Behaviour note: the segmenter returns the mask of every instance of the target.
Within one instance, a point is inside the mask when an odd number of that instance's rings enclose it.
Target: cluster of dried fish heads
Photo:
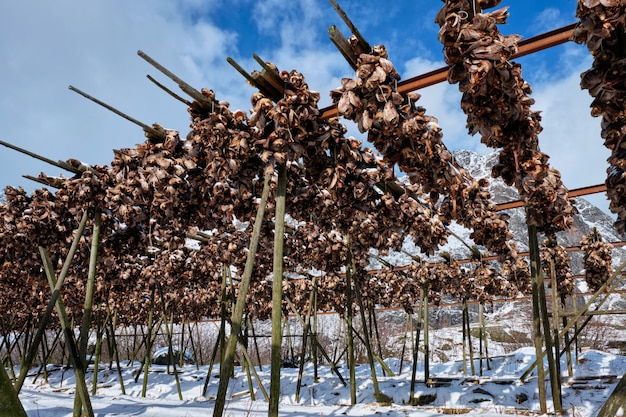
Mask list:
[[[462,94],[461,106],[467,116],[467,126],[470,134],[480,133],[482,142],[488,146],[501,149],[499,163],[493,168],[493,177],[501,177],[509,185],[515,185],[526,206],[528,223],[547,235],[569,228],[572,223],[575,210],[560,177],[560,173],[548,164],[548,156],[540,151],[538,145],[538,136],[541,130],[539,113],[531,110],[534,100],[530,98],[531,88],[521,75],[521,66],[508,60],[517,52],[517,44],[520,38],[516,35],[503,36],[496,27],[505,22],[508,16],[507,7],[485,13],[481,12],[481,7],[494,7],[499,1],[477,2],[478,8],[469,0],[447,0],[435,19],[440,26],[439,39],[443,43],[445,60],[451,66],[448,77],[449,83],[458,83]]]
[[[582,0],[578,2],[576,15],[580,20],[571,39],[578,43],[585,43],[594,57],[592,68],[581,74],[581,88],[586,89],[594,99],[591,104],[591,115],[602,117],[601,128],[601,136],[604,140],[604,144],[611,152],[608,162],[606,185],[611,211],[617,215],[616,227],[621,234],[626,233],[626,114],[623,103],[626,99],[626,41],[623,36],[626,25],[626,2],[616,0]]]

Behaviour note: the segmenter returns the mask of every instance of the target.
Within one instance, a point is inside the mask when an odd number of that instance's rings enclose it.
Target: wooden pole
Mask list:
[[[82,171],[67,163],[62,161],[54,161],[50,159],[29,151],[25,149],[1,140],[0,141],[0,145],[4,146],[19,152],[27,155],[33,158],[47,163],[54,166],[67,170],[76,174],[80,174]]]
[[[422,303],[418,312],[416,327],[416,330],[414,333],[412,328],[411,331],[411,337],[415,338],[412,342],[413,351],[412,360],[413,358],[410,389],[410,393],[409,404],[414,405],[415,401],[415,391],[416,381],[417,365],[419,349],[420,332],[422,324],[422,314],[424,295],[424,287],[420,288],[420,303]]]
[[[412,315],[407,313],[407,320],[405,323],[405,330],[404,334],[402,347],[401,351],[399,367],[398,372],[398,376],[402,374],[403,370],[404,358],[406,350],[407,340],[407,334],[408,334],[410,330],[412,333]]]
[[[480,302],[479,307],[480,333],[481,348],[480,351],[480,374],[482,377],[483,371],[483,358],[487,365],[487,369],[489,370],[491,369],[490,364],[488,350],[488,336],[486,330],[484,308],[484,304]]]
[[[56,297],[56,301],[55,305],[58,317],[65,337],[69,352],[69,360],[73,367],[76,381],[76,393],[80,398],[84,412],[89,417],[93,417],[94,413],[86,385],[86,378],[83,363],[84,359],[80,358],[78,349],[74,337],[73,329],[67,317],[64,305],[60,297]],[[39,245],[39,251],[44,267],[45,273],[49,283],[50,289],[53,294],[59,287],[59,282],[62,278],[55,279],[54,268],[47,250]]]
[[[225,321],[221,321],[218,336],[213,348],[209,362],[209,364],[203,388],[202,395],[205,396],[208,390],[208,387],[210,383],[211,375],[217,356],[219,350],[221,345],[225,342],[222,336],[221,336],[224,331],[225,333]],[[221,372],[224,368],[224,363],[220,363],[220,375],[221,377]],[[230,373],[227,378],[230,379]],[[218,390],[218,398],[219,396],[219,388]],[[229,372],[232,373],[232,368]]]
[[[260,352],[253,322],[253,318],[248,316],[247,319],[248,324],[250,328],[250,330],[252,334],[253,343],[255,348],[256,357],[257,361],[260,371],[263,371],[260,355]]]
[[[205,105],[212,106],[217,104],[212,102],[199,91],[192,87],[162,65],[141,50],[137,50],[137,54],[142,58],[177,84],[181,90],[200,103]]]
[[[252,364],[250,357],[241,339],[239,339],[240,343],[242,347],[241,351],[244,357],[244,360],[248,363],[251,370],[264,397],[265,401],[269,402],[269,396],[255,368]]]
[[[227,271],[229,267],[223,263],[222,268],[221,296],[221,324],[219,336],[219,342],[220,364],[224,362],[225,355],[226,349],[226,327],[228,310],[229,298],[227,293],[228,285],[228,275]],[[232,369],[229,377],[232,377]],[[231,330],[232,333],[232,327]]]
[[[551,288],[552,310],[552,330],[554,351],[556,356],[555,359],[556,377],[558,381],[559,389],[560,390],[562,380],[561,375],[561,369],[560,358],[558,354],[560,350],[559,323],[559,299],[555,266],[554,259],[550,259],[550,278]]]
[[[545,381],[545,373],[543,361],[543,345],[541,327],[541,322],[539,286],[540,284],[539,276],[540,262],[538,255],[537,230],[535,226],[528,226],[529,243],[529,247],[532,254],[530,261],[532,281],[532,300],[533,326],[535,347],[538,382],[538,387],[540,410],[543,414],[547,413],[547,403]]]
[[[282,358],[281,354],[282,336],[282,292],[284,241],[284,233],[286,198],[287,172],[286,165],[282,163],[277,164],[278,178],[278,184],[275,207],[275,225],[274,248],[273,270],[272,293],[272,313],[271,317],[272,325],[271,359],[270,382],[270,399],[268,411],[268,417],[278,417],[280,397],[280,374]]]
[[[147,74],[147,78],[152,82],[158,87],[160,88],[172,97],[177,100],[190,107],[193,107],[193,103],[181,97],[159,82],[151,76]]]
[[[124,113],[112,106],[90,95],[71,85],[69,87],[70,90],[75,92],[93,102],[107,109],[121,117],[141,127],[147,135],[152,136],[161,140],[164,141],[166,137],[164,133],[157,130],[152,127],[145,124],[139,121]]]
[[[237,343],[237,336],[240,331],[246,299],[254,267],[254,263],[259,243],[262,224],[269,194],[270,189],[269,184],[270,180],[270,176],[267,172],[264,179],[264,185],[261,200],[258,207],[254,224],[249,250],[239,288],[239,293],[232,313],[230,322],[231,328],[231,336],[228,340],[224,360],[220,367],[220,378],[217,396],[215,402],[213,417],[222,417],[225,405],[229,379],[234,367],[234,359]],[[205,393],[206,391],[206,382],[205,384]]]
[[[113,355],[115,359],[118,377],[120,384],[122,395],[126,394],[125,388],[119,357],[119,352],[115,333],[118,314],[117,308],[108,324],[108,338],[110,338],[112,342],[113,349]],[[107,304],[107,310],[109,307]]]
[[[91,326],[91,320],[95,287],[96,272],[100,240],[102,219],[100,208],[95,208],[94,213],[94,222],[92,236],[90,256],[85,294],[85,298],[79,340],[79,354],[85,366],[84,371],[87,371],[87,361],[86,361],[89,333]],[[80,397],[76,396],[75,401],[74,415],[79,415],[81,406],[79,401]],[[95,385],[98,378],[94,370],[94,387],[92,390],[92,395],[95,395]]]
[[[466,317],[466,312],[467,304],[465,299],[463,299],[462,304],[462,352],[463,374],[465,376],[467,376],[467,340]]]
[[[612,417],[616,416],[620,408],[621,407],[625,412],[626,402],[626,373],[617,385],[612,393],[600,410],[597,417]]]
[[[15,390],[11,380],[8,375],[3,364],[0,368],[0,415],[4,416],[27,417],[26,413],[16,391]]]
[[[349,371],[350,389],[350,402],[353,406],[357,402],[356,383],[355,361],[354,342],[353,319],[353,293],[352,276],[353,272],[352,267],[352,255],[350,249],[348,251],[348,258],[346,261],[346,313],[346,320],[347,354],[347,359]],[[348,237],[348,248],[350,248],[350,240]]]
[[[317,383],[319,382],[318,366],[318,361],[317,332],[318,328],[317,313],[317,305],[318,291],[317,280],[314,280],[313,283],[314,303],[313,304],[313,328],[311,336],[312,344],[311,342],[312,357],[314,368],[314,382]]]
[[[54,349],[59,345],[60,339],[63,330],[57,331],[55,336],[50,347],[48,347],[48,338],[45,332],[41,345],[42,358],[40,367],[36,375],[33,379],[33,385],[39,376],[39,375],[43,374],[45,382],[49,381],[48,380],[48,373],[46,368],[51,355]]]
[[[192,352],[194,361],[195,362],[196,370],[199,370],[199,366],[200,364],[201,358],[198,354],[198,352],[196,346],[196,342],[194,342],[193,330],[192,329],[190,320],[186,320],[187,328],[189,334],[188,338],[191,345]],[[184,324],[183,322],[183,330],[184,328],[185,322]],[[198,347],[202,345],[198,344]],[[181,346],[181,350],[182,352],[182,348]]]
[[[256,54],[253,54],[253,57],[259,64],[263,69],[263,77],[267,82],[271,84],[274,90],[276,95],[284,96],[285,84],[284,82],[275,70],[272,68],[263,60]]]
[[[337,48],[349,65],[355,70],[357,69],[357,61],[358,57],[356,57],[349,42],[342,33],[337,26],[333,25],[328,28],[329,38],[331,41]]]
[[[370,373],[372,380],[375,398],[377,402],[389,402],[390,398],[381,392],[378,384],[378,380],[375,367],[374,358],[370,335],[368,330],[364,308],[364,303],[362,298],[358,276],[354,275],[355,290],[357,302],[359,306],[359,311],[361,319],[363,331],[364,343],[370,368]],[[353,258],[351,262],[354,262]]]
[[[578,344],[577,336],[584,328],[593,316],[589,316],[582,326],[578,326],[578,319],[582,316],[587,313],[590,307],[596,300],[599,296],[604,294],[604,298],[598,302],[595,309],[599,309],[608,298],[612,290],[620,283],[623,276],[622,272],[626,266],[626,260],[615,270],[611,276],[589,299],[583,307],[575,313],[569,324],[562,329],[557,337],[561,337],[573,327],[576,329],[573,339]],[[541,351],[538,355],[538,357],[519,378],[521,382],[528,376],[539,362],[539,358],[543,358],[544,351]],[[578,347],[576,350],[578,355]]]
[[[102,322],[102,313],[101,306],[99,306],[97,316],[96,339],[94,366],[92,384],[92,395],[96,395],[97,389],[98,375],[101,358],[102,344],[102,339],[104,326]],[[85,370],[88,367],[87,362],[85,357]],[[105,319],[105,323],[110,318],[106,317]]]
[[[6,360],[8,366],[9,372],[9,376],[13,384],[16,378],[13,370],[14,368],[14,364],[12,358],[11,359],[12,346],[9,335],[14,325],[14,320],[17,315],[14,312],[13,318],[8,325],[5,326],[5,322],[1,316],[0,318],[0,322],[2,329],[2,341],[0,344],[5,346],[6,355],[4,358],[0,358],[0,363],[4,364]]]
[[[155,297],[155,287],[154,283],[151,287],[151,291],[149,311],[147,329],[147,335],[145,343],[144,370],[143,371],[144,375],[143,380],[141,397],[145,399],[147,391],[147,386],[149,374],[149,369],[151,362],[152,338],[152,328],[154,315]]]
[[[566,352],[566,357],[568,373],[568,376],[571,377],[573,376],[573,369],[572,358],[569,340],[569,331],[564,333],[564,340]],[[567,313],[567,309],[566,296],[561,294],[561,304],[563,311],[563,313]],[[564,328],[568,326],[568,319],[566,314],[562,314],[562,323]]]
[[[19,394],[29,368],[30,368],[35,357],[44,332],[51,318],[52,312],[60,295],[62,287],[68,274],[71,262],[77,249],[85,227],[88,217],[88,212],[85,210],[76,232],[71,246],[56,282],[52,295],[45,312],[41,319],[38,330],[28,351],[23,360],[18,379],[15,385],[15,391]]]
[[[385,365],[383,358],[383,353],[381,341],[376,314],[376,310],[373,303],[370,299],[368,302],[368,309],[370,320],[370,329],[374,328],[374,334],[376,338],[377,345],[378,351],[378,358],[381,363]],[[382,366],[383,376],[387,376],[387,371],[386,366]]]
[[[336,0],[329,0],[335,10],[357,39],[361,48],[363,49],[363,52],[368,53],[371,51],[371,47],[369,44],[361,34],[357,27],[352,22],[347,15],[339,5]]]
[[[314,291],[312,287],[309,297],[308,306],[308,310],[306,316],[302,334],[302,343],[299,361],[299,367],[297,383],[295,397],[295,402],[299,404],[300,395],[300,391],[302,384],[302,380],[304,369],[304,365],[306,358],[306,353],[308,341],[308,336],[310,332],[310,325],[313,306],[314,298]],[[312,281],[315,282],[315,276]]]
[[[319,351],[329,364],[332,372],[336,375],[344,386],[347,386],[347,384],[342,376],[339,372],[335,359],[331,359],[324,349],[315,338],[312,338],[311,341],[316,344]],[[285,297],[285,299],[296,317],[297,317],[303,327],[305,322],[289,298]]]
[[[159,282],[156,283],[159,293],[161,308],[162,320],[165,324],[166,334],[168,346],[168,352],[167,371],[170,372],[168,367],[172,366],[176,384],[179,400],[183,400],[182,392],[178,372],[176,366],[177,360],[175,360],[173,353],[173,338],[174,318],[173,311],[170,312],[170,318],[168,322],[167,317],[167,308],[162,287]],[[180,349],[179,354],[181,361],[184,354],[184,350]]]
[[[472,377],[476,374],[475,370],[473,350],[471,331],[470,324],[470,318],[467,300],[464,300],[465,322],[467,338],[470,366]]]
[[[430,381],[430,364],[429,333],[429,287],[428,283],[425,283],[424,286],[422,305],[423,311],[422,309],[423,318],[422,318],[424,326],[424,350],[425,384],[430,387],[432,381]]]
[[[538,275],[538,283],[541,321],[543,326],[545,349],[545,353],[547,356],[549,368],[549,380],[551,388],[554,411],[558,413],[562,412],[562,397],[560,377],[556,363],[558,360],[558,351],[555,352],[553,344],[554,339],[551,333],[551,329],[547,309],[547,304],[543,274],[540,265],[537,275]],[[539,260],[538,247],[537,247],[537,257]]]

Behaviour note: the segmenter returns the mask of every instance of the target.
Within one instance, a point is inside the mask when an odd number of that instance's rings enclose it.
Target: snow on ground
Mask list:
[[[394,417],[407,416],[416,417],[458,413],[487,416],[538,414],[539,406],[536,379],[534,372],[526,383],[518,382],[519,378],[534,360],[534,348],[522,348],[510,354],[492,358],[489,370],[484,366],[482,377],[470,377],[469,368],[464,376],[462,361],[454,361],[431,365],[430,376],[438,383],[436,387],[426,387],[424,383],[424,368],[421,360],[417,370],[416,396],[429,403],[421,406],[408,406],[412,364],[405,362],[400,373],[400,360],[387,358],[386,363],[396,376],[382,376],[381,368],[377,368],[380,390],[394,400],[389,404],[379,404],[375,402],[372,380],[368,365],[361,365],[357,369],[358,404],[351,406],[349,391],[327,366],[319,366],[319,382],[313,381],[314,369],[311,363],[306,364],[299,402],[295,397],[298,374],[297,368],[284,368],[281,373],[281,399],[280,414],[286,416],[364,416],[377,415]],[[135,381],[135,376],[141,367],[139,362],[123,364],[122,369],[126,394],[122,395],[116,368],[99,371],[97,395],[91,397],[96,416],[141,416],[190,417],[211,415],[217,390],[219,369],[214,366],[206,398],[202,395],[202,389],[209,366],[184,365],[179,375],[183,401],[179,400],[175,376],[167,373],[166,366],[152,366],[148,379],[147,398],[141,398],[143,374]],[[563,403],[566,414],[573,417],[595,416],[626,370],[626,357],[593,350],[581,352],[572,377],[567,377],[567,368],[563,360]],[[49,366],[47,382],[40,375],[33,383],[35,372],[27,380],[20,394],[20,398],[29,416],[46,417],[72,416],[74,381],[72,370]],[[267,415],[267,405],[257,384],[253,382],[256,401],[252,401],[249,394],[246,373],[237,368],[235,377],[231,381],[224,415],[235,417]],[[270,366],[256,367],[265,388],[269,390]],[[348,370],[341,364],[339,371],[348,381]],[[86,381],[91,390],[93,370]],[[475,360],[476,372],[479,373],[479,361]]]

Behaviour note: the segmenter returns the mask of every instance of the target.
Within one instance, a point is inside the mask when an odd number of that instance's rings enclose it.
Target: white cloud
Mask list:
[[[535,20],[534,28],[539,32],[543,32],[555,29],[555,28],[567,25],[573,21],[573,12],[571,16],[563,16],[563,14],[558,8],[554,7],[547,7],[547,8],[539,12]]]
[[[87,3],[76,0],[53,2],[35,0],[27,2],[8,2],[0,16],[0,53],[6,58],[0,65],[2,96],[0,100],[0,122],[3,128],[1,139],[41,154],[54,160],[75,157],[90,163],[108,164],[113,156],[111,149],[132,146],[144,140],[141,129],[69,91],[66,87],[71,84],[114,106],[147,124],[157,122],[185,133],[189,124],[185,106],[169,97],[144,77],[149,73],[171,88],[178,89],[169,80],[136,55],[138,48],[143,50],[192,85],[212,87],[219,82],[238,77],[244,91],[245,85],[224,59],[236,42],[236,36],[200,18],[191,20],[177,8],[177,4],[166,0],[137,2],[115,1]],[[60,173],[58,169],[2,148],[0,152],[0,175],[4,185],[24,184],[28,189],[38,188],[37,184],[21,179],[22,174],[36,175],[41,171],[54,175]],[[185,14],[193,4],[187,2]],[[240,100],[248,108],[247,101]]]
[[[264,0],[256,3],[254,9],[254,19],[258,26],[259,32],[267,36],[275,36],[279,37],[282,47],[290,48],[295,50],[300,49],[313,48],[319,46],[319,34],[317,22],[321,20],[322,14],[319,6],[319,2],[314,0],[298,0],[294,1],[272,0]]]
[[[534,108],[542,111],[542,125],[544,129],[540,136],[540,149],[550,155],[550,163],[561,172],[564,184],[571,189],[595,185],[603,183],[606,177],[607,159],[610,154],[609,150],[603,146],[603,141],[600,136],[600,119],[591,117],[589,105],[592,100],[587,91],[580,90],[580,73],[588,68],[588,59],[578,66],[570,68],[570,75],[560,80],[552,80],[544,84],[536,85],[534,97],[536,101]],[[608,203],[604,194],[597,194],[586,198],[604,210],[608,212]]]

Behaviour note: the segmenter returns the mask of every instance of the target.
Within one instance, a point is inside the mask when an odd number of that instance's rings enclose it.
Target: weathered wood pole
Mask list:
[[[270,179],[270,174],[266,172],[261,200],[256,215],[249,250],[239,288],[239,293],[232,313],[230,322],[231,328],[231,337],[229,337],[226,348],[224,360],[220,365],[220,378],[217,396],[215,402],[213,417],[221,417],[224,410],[229,379],[234,367],[234,360],[237,343],[238,335],[241,330],[244,309],[246,298],[252,275],[256,254],[258,247],[265,210],[270,189],[269,185]],[[206,392],[206,382],[204,391]]]
[[[111,339],[113,348],[113,355],[115,359],[118,377],[122,394],[124,395],[126,394],[124,381],[120,363],[119,355],[119,351],[115,331],[117,322],[118,312],[116,308],[111,319],[108,323],[108,339]],[[106,307],[109,308],[109,306]]]
[[[547,356],[549,368],[549,380],[551,389],[554,411],[558,413],[562,412],[562,399],[560,377],[556,363],[559,354],[553,350],[553,341],[547,308],[547,300],[545,290],[545,286],[539,251],[539,247],[536,228],[531,238],[529,229],[529,246],[531,265],[534,263],[536,267],[535,271],[537,284],[541,322],[543,327],[545,348],[546,347],[545,353]]]
[[[427,386],[431,386],[430,375],[430,362],[429,358],[430,354],[429,343],[429,287],[428,283],[424,283],[424,287],[422,305],[423,322],[424,328],[424,367],[425,383]]]
[[[361,319],[364,339],[364,343],[370,368],[370,373],[372,380],[375,398],[377,402],[388,402],[390,399],[380,391],[375,367],[373,350],[369,331],[367,325],[364,307],[358,276],[356,274],[354,278],[356,298],[359,306],[359,311]]]
[[[278,178],[278,183],[275,207],[275,225],[274,248],[273,269],[272,294],[272,313],[271,317],[272,325],[271,359],[270,382],[270,398],[268,412],[268,417],[278,417],[280,397],[280,376],[282,357],[281,353],[282,339],[282,291],[283,269],[284,239],[284,232],[286,201],[287,169],[284,163],[277,164]]]
[[[350,389],[350,400],[352,405],[356,404],[357,400],[356,385],[355,359],[354,344],[353,317],[353,298],[352,271],[351,251],[348,249],[348,258],[346,262],[346,319],[345,317],[347,330],[346,334],[347,340],[347,360],[349,371]],[[348,239],[348,247],[350,247],[350,242]]]
[[[483,359],[483,349],[484,351],[484,359],[486,362],[488,370],[491,370],[488,349],[488,334],[486,330],[484,308],[484,304],[480,302],[479,309],[481,340],[481,357],[480,355],[481,360],[480,371],[482,377],[483,365],[482,363]]]
[[[566,359],[567,362],[568,376],[571,377],[573,376],[573,368],[571,350],[570,346],[569,331],[564,332],[564,339]],[[566,314],[568,310],[566,301],[566,297],[563,293],[560,298],[561,298],[561,307]],[[562,317],[562,322],[563,328],[568,328],[568,319],[565,313]]]
[[[149,369],[151,362],[152,338],[152,329],[154,316],[155,294],[155,286],[153,283],[151,290],[150,303],[148,319],[147,330],[147,334],[145,342],[144,373],[143,379],[142,392],[141,397],[145,398],[147,391],[147,386],[149,374]]]
[[[11,380],[8,375],[4,366],[0,366],[0,416],[28,417],[19,398],[17,393],[14,388]]]
[[[70,267],[71,262],[77,249],[88,218],[88,212],[86,209],[75,233],[74,239],[53,289],[51,298],[44,314],[41,319],[39,326],[27,354],[23,358],[19,376],[15,386],[15,391],[19,394],[29,368],[30,368],[34,359],[46,328],[51,318],[52,312],[56,305],[56,303],[60,296],[61,290]],[[54,274],[53,270],[49,271]]]
[[[550,282],[551,290],[552,312],[552,328],[554,355],[556,355],[555,359],[556,375],[552,376],[557,378],[560,391],[562,378],[561,377],[561,368],[559,352],[560,352],[559,323],[559,297],[557,285],[555,265],[553,259],[550,259]]]
[[[91,325],[91,320],[95,287],[95,283],[97,263],[101,231],[101,210],[96,207],[94,214],[94,223],[92,235],[91,248],[87,281],[86,288],[82,322],[81,325],[79,351],[82,359],[86,358],[87,348],[89,336],[89,332]]]
[[[412,355],[412,368],[410,389],[410,393],[409,404],[414,404],[415,400],[415,391],[416,381],[417,365],[419,349],[420,332],[422,325],[422,314],[424,295],[424,286],[420,290],[420,303],[422,303],[418,311],[416,327],[416,331],[414,333],[411,325],[411,336],[414,340],[412,339],[413,354]]]
[[[99,368],[101,360],[102,344],[102,339],[104,331],[104,326],[102,322],[102,311],[99,305],[98,309],[97,320],[96,333],[95,360],[94,359],[92,386],[92,395],[96,395],[97,389],[97,385]],[[86,357],[84,357],[85,365],[85,371],[88,367]],[[106,317],[105,322],[110,318]]]
[[[318,291],[317,280],[313,280],[313,287],[314,298],[313,307],[313,326],[311,336],[311,345],[312,357],[314,369],[314,382],[317,383],[319,382],[318,364],[318,349],[317,334],[318,326],[317,307]]]
[[[616,416],[620,407],[626,407],[626,373],[617,385],[614,390],[601,409],[597,417],[612,417]]]
[[[69,352],[68,354],[70,362],[73,367],[76,381],[76,391],[80,399],[85,416],[93,417],[94,413],[86,385],[86,379],[82,359],[80,358],[77,344],[74,338],[73,328],[70,324],[61,298],[57,296],[55,305],[61,326],[65,337]],[[48,250],[39,245],[39,250],[51,291],[53,294],[59,286],[60,277],[55,283],[54,269]]]
[[[540,260],[538,256],[537,230],[535,226],[528,226],[529,243],[530,253],[530,261],[532,285],[532,300],[533,328],[536,359],[540,412],[544,414],[547,412],[547,403],[545,381],[545,371],[543,361],[543,346],[541,326],[541,319],[539,293],[539,281],[538,277],[540,266]]]
[[[314,288],[312,288],[309,297],[308,306],[308,310],[305,319],[302,335],[302,343],[299,361],[299,367],[297,383],[295,397],[295,402],[298,403],[300,398],[300,392],[302,384],[302,380],[308,342],[308,337],[310,332],[310,328],[311,318],[314,300]],[[315,276],[313,279],[313,286],[315,282]]]

